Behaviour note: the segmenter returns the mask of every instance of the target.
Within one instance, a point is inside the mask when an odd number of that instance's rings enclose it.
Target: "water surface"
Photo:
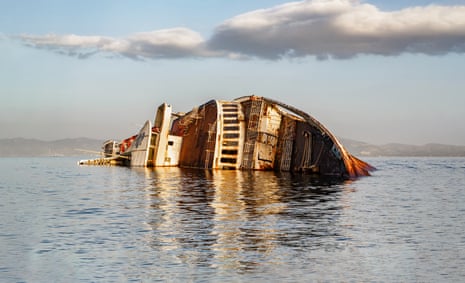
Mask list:
[[[151,282],[155,281],[248,282],[282,281],[293,282],[326,281],[390,281],[455,282],[465,280],[465,158],[374,158],[366,160],[379,169],[372,176],[353,181],[317,179],[307,175],[267,172],[213,171],[167,168],[147,169],[139,168],[78,166],[75,158],[1,158],[0,163],[0,251],[0,282],[7,282]]]

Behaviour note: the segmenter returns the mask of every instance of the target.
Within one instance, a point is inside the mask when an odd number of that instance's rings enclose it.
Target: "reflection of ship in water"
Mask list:
[[[276,258],[268,255],[279,252],[281,246],[291,247],[296,249],[329,248],[337,248],[338,242],[334,239],[339,238],[338,220],[342,208],[339,200],[344,192],[344,182],[337,180],[313,178],[309,175],[256,171],[216,170],[198,170],[179,168],[154,168],[148,176],[151,185],[146,188],[150,197],[150,205],[147,214],[152,233],[152,247],[176,256],[181,262],[208,265],[212,262],[221,262],[223,267],[227,268],[248,270],[263,261],[275,260],[279,264],[279,253]]]
[[[301,110],[283,103],[263,97],[247,96],[230,101],[212,100],[194,109],[188,113],[172,113],[171,105],[163,104],[158,108],[154,124],[147,120],[138,134],[119,142],[111,141],[104,142],[104,157],[92,160],[83,160],[79,164],[117,164],[131,166],[156,167],[177,166],[185,168],[230,169],[257,170],[271,170],[285,172],[308,172],[324,176],[337,176],[347,178],[367,175],[373,168],[368,164],[352,156],[342,145],[333,134],[314,118]]]

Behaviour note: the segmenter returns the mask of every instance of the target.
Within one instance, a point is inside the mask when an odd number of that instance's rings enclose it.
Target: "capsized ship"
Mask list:
[[[119,142],[111,140],[105,142],[103,146],[103,157],[95,159],[79,161],[80,165],[94,165],[113,164],[117,165],[150,167],[173,166],[209,169],[259,170],[268,170],[300,172],[347,178],[366,176],[374,169],[371,165],[351,155],[331,132],[312,116],[292,106],[267,98],[255,96],[246,96],[231,101],[213,100],[194,108],[189,113],[173,113],[171,106],[165,103],[159,106],[153,124],[148,120],[137,134]]]

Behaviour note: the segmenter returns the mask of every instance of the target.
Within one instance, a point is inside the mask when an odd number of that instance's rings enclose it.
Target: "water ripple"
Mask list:
[[[465,254],[464,217],[465,159],[415,158],[381,158],[369,160],[378,170],[370,177],[352,181],[316,178],[308,175],[267,172],[212,171],[163,168],[77,167],[74,159],[16,159],[0,162],[0,171],[9,178],[1,178],[0,227],[0,247],[5,256],[0,259],[0,277],[7,282],[94,281],[227,281],[282,281],[291,282],[326,281],[382,281],[393,282],[416,281],[461,281],[464,277]]]

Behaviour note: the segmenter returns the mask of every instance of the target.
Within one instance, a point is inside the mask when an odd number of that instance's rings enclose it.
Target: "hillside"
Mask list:
[[[440,157],[465,156],[465,146],[437,144],[432,143],[423,145],[411,145],[395,143],[391,143],[383,145],[374,145],[358,141],[348,139],[340,138],[340,140],[349,152],[354,155],[362,157],[365,156],[425,156]]]
[[[64,139],[52,141],[44,141],[35,139],[15,138],[10,139],[0,139],[0,157],[25,157],[48,156],[71,156],[94,155],[91,153],[100,151],[103,141],[94,139],[84,138]],[[419,146],[415,145],[398,144],[394,143],[382,145],[373,145],[364,142],[341,138],[339,139],[352,155],[361,157],[368,156],[442,156],[446,157],[455,156],[465,156],[465,146],[461,146],[438,144],[428,144]]]
[[[84,138],[64,139],[52,141],[44,141],[35,139],[15,138],[10,139],[0,139],[0,157],[27,157],[50,156],[74,156],[90,154],[85,152],[86,150],[91,151],[100,151],[103,141],[94,139]]]

